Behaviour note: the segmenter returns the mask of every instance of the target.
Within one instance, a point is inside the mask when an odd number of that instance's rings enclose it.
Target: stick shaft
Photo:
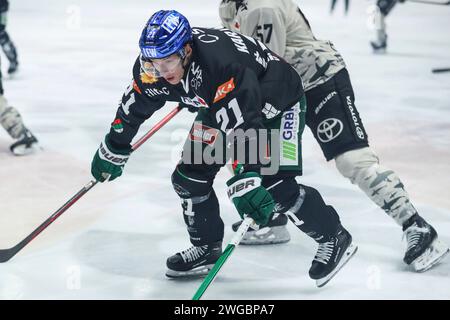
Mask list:
[[[62,206],[38,227],[24,239],[12,248],[0,250],[0,263],[5,262],[9,260],[14,256],[29,243],[33,240],[59,217],[81,198],[96,185],[99,181],[92,180],[87,184],[73,196]],[[178,107],[174,109],[166,116],[161,120],[153,127],[131,147],[134,152],[137,149],[179,112],[180,112],[182,108],[178,106]]]
[[[425,4],[440,5],[450,5],[450,1],[440,2],[442,1],[435,1],[419,0],[408,0],[408,2],[412,2]]]
[[[195,300],[200,300],[200,299],[206,291],[209,286],[213,281],[216,277],[218,273],[227,260],[231,255],[235,248],[240,242],[244,236],[250,226],[250,225],[254,224],[254,219],[247,217],[243,221],[233,238],[229,243],[224,251],[208,274],[206,278],[205,278],[195,294],[192,299]]]

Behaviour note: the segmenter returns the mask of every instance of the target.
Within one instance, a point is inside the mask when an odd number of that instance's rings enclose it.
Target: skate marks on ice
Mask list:
[[[88,266],[102,272],[134,278],[159,278],[164,279],[165,265],[165,260],[164,255],[159,254],[159,242],[162,236],[161,234],[124,232],[109,230],[99,230],[95,229],[79,235],[72,245],[71,249],[77,260],[84,265]]]

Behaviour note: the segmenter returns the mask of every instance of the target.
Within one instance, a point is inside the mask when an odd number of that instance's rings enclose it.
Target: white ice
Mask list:
[[[9,248],[25,237],[90,180],[90,161],[114,117],[118,100],[131,78],[131,68],[138,51],[137,41],[145,21],[155,10],[174,8],[185,14],[195,26],[218,26],[217,0],[166,1],[72,0],[16,0],[11,3],[8,30],[19,51],[21,72],[13,79],[4,79],[5,94],[9,101],[21,111],[27,125],[40,140],[43,150],[35,155],[17,158],[8,153],[10,138],[0,129],[0,249]],[[170,122],[136,152],[125,168],[125,175],[112,183],[98,185],[10,261],[0,265],[0,299],[190,299],[202,281],[172,281],[165,277],[165,261],[168,256],[190,246],[178,199],[171,186],[170,176],[179,156],[180,148],[194,115],[184,112]],[[442,240],[450,244],[450,73],[432,74],[431,68],[450,67],[450,8],[412,3],[399,4],[388,18],[389,54],[372,55],[368,42],[371,35],[366,26],[367,1],[352,1],[350,13],[346,18],[340,5],[332,17],[329,13],[329,1],[305,0],[300,3],[317,37],[332,40],[347,62],[356,94],[356,103],[370,136],[370,141],[384,165],[398,172],[420,213],[435,226]],[[340,176],[332,163],[326,163],[308,128],[304,136],[304,183],[320,190],[328,203],[334,206],[360,248],[353,260],[324,288],[318,289],[307,273],[316,248],[315,243],[290,224],[292,241],[285,245],[258,247],[238,247],[203,298],[210,299],[450,299],[450,258],[424,274],[411,272],[402,262],[405,246],[400,228],[365,196],[359,189]],[[229,174],[225,168],[216,179],[215,188],[220,197],[222,216],[226,224],[225,243],[233,237],[230,226],[238,217],[225,194],[225,182]],[[142,127],[139,136],[172,108],[173,104],[162,109]],[[3,71],[8,65],[3,56]]]

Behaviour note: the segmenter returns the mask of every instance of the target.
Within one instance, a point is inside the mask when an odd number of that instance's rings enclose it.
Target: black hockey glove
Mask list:
[[[187,109],[189,112],[194,113],[198,112],[199,109],[196,107],[182,103],[179,103],[179,106],[184,109]]]

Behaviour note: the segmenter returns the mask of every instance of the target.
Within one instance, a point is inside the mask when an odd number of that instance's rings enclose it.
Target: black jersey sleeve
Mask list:
[[[147,84],[143,82],[144,77],[141,73],[139,61],[137,60],[133,69],[133,80],[127,88],[122,96],[117,110],[115,119],[111,125],[111,128],[109,134],[109,141],[113,147],[121,149],[131,147],[131,142],[137,133],[141,124],[146,120],[150,118],[154,112],[164,106],[166,101],[157,97],[151,97],[145,94],[145,88],[150,87],[151,89],[151,84]]]

